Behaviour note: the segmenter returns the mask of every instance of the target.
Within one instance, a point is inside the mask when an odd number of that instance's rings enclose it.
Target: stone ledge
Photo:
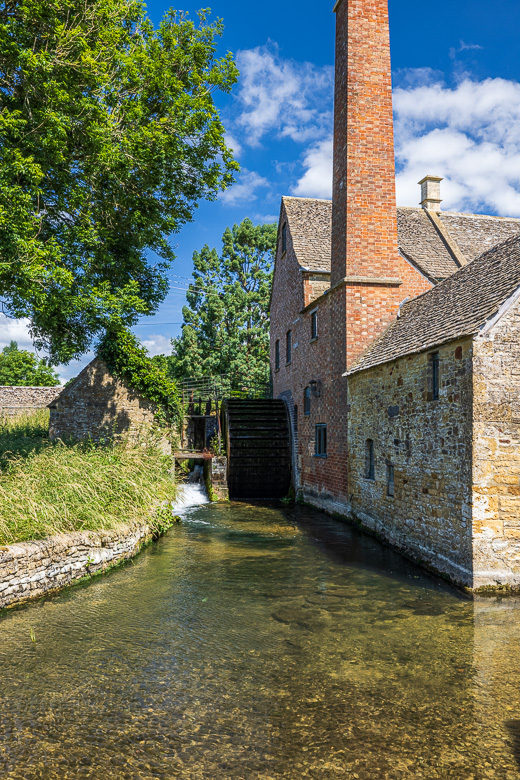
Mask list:
[[[152,538],[151,528],[147,523],[124,524],[113,530],[75,532],[58,535],[47,539],[13,544],[0,549],[0,609],[32,600],[51,592],[56,591],[75,581],[87,576],[103,572],[120,562],[135,556]]]

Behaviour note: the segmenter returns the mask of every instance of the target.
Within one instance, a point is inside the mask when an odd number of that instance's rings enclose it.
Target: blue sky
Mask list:
[[[520,50],[517,39],[520,22],[520,3],[509,0],[496,0],[492,6],[482,0],[458,0],[454,3],[418,4],[403,0],[390,0],[390,16],[395,119],[398,203],[416,206],[419,198],[418,180],[428,173],[443,176],[443,208],[520,217]],[[157,315],[134,329],[153,354],[170,351],[169,340],[180,332],[184,291],[191,273],[193,251],[207,243],[218,248],[224,228],[248,216],[256,221],[277,220],[281,195],[296,194],[312,197],[330,197],[330,182],[334,45],[333,0],[290,2],[239,3],[234,0],[213,0],[212,13],[224,19],[225,29],[220,50],[235,53],[242,76],[232,95],[216,98],[242,170],[235,185],[216,202],[200,204],[193,222],[172,239],[178,257],[171,272],[172,290]],[[12,338],[30,347],[25,323],[0,322],[0,347]],[[148,12],[156,24],[170,5],[162,0],[149,0]],[[86,360],[61,369],[63,379],[75,375]],[[177,6],[194,16],[201,3],[189,2]]]

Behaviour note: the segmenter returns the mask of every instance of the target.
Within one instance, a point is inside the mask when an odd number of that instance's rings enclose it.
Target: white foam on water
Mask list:
[[[183,484],[179,486],[179,495],[172,508],[174,512],[179,512],[188,508],[210,503],[205,487],[201,484]]]

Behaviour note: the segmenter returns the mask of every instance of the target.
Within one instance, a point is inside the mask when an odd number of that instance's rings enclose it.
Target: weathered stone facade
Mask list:
[[[124,436],[136,441],[141,436],[147,434],[154,425],[156,406],[142,395],[112,375],[104,362],[97,358],[88,365],[70,385],[65,388],[50,408],[50,439],[77,440],[89,438],[95,441]],[[170,451],[170,444],[165,436],[164,441],[164,451]]]
[[[215,456],[204,461],[204,480],[209,495],[213,494],[214,498],[220,500],[227,500],[229,497],[228,480],[227,476],[228,460],[226,456]]]
[[[45,408],[55,400],[63,390],[62,386],[52,387],[7,386],[0,386],[0,414],[8,416],[15,416],[23,413]]]
[[[0,548],[0,608],[24,602],[61,588],[85,576],[104,571],[121,561],[132,557],[153,537],[148,524],[136,524],[128,526],[122,526],[113,531],[89,532],[79,532],[26,543],[20,543]]]
[[[473,397],[472,338],[463,338],[438,348],[440,385],[438,399],[432,396],[432,352],[407,356],[352,375],[348,380],[349,403],[348,426],[349,461],[349,513],[364,526],[420,561],[449,576],[455,581],[469,587],[473,587],[472,514],[472,402]],[[373,442],[374,469],[371,475],[367,462],[369,442]],[[393,470],[393,490],[389,490],[388,479],[390,466]]]

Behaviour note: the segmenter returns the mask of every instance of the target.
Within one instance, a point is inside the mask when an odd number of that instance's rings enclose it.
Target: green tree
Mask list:
[[[207,246],[193,255],[194,272],[187,296],[188,305],[183,308],[182,335],[172,341],[173,355],[170,359],[170,371],[177,379],[221,375],[228,376],[236,389],[245,384],[269,381],[269,306],[273,267],[277,236],[277,227],[274,223],[254,226],[249,218],[224,232],[222,254]]]
[[[141,315],[154,313],[168,290],[165,273],[174,256],[168,238],[191,218],[199,198],[212,198],[232,182],[237,165],[224,141],[224,130],[214,103],[215,90],[230,91],[238,75],[231,55],[216,59],[216,43],[222,31],[221,21],[210,23],[206,12],[200,12],[197,24],[172,9],[156,29],[146,16],[143,0],[0,0],[0,296],[4,312],[16,317],[29,317],[36,347],[48,350],[52,364],[84,354],[94,338],[110,328],[133,325]]]
[[[25,350],[20,350],[16,341],[11,341],[9,345],[4,347],[0,355],[0,386],[56,386],[60,384],[58,376],[52,368],[44,359],[40,359],[32,352]]]

